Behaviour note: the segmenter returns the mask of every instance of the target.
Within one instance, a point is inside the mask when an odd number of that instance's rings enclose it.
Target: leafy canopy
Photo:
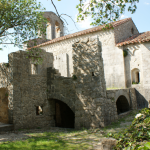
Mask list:
[[[45,33],[44,22],[46,22],[46,20],[43,16],[43,12],[44,8],[42,8],[41,3],[37,3],[36,0],[1,0],[0,3],[0,46],[4,45],[5,44],[13,44],[19,46],[21,46],[22,42],[26,41],[30,39],[36,38],[40,29],[41,32],[39,33]]]
[[[86,18],[84,17],[91,16],[91,17],[93,20],[94,21],[90,24],[94,26],[101,25],[105,24],[110,23],[119,19],[120,15],[124,13],[126,8],[128,8],[128,11],[132,13],[134,13],[136,11],[137,7],[138,6],[136,6],[139,1],[140,0],[79,0],[80,2],[80,4],[75,7],[77,8],[79,13],[77,17],[77,21],[83,20]]]

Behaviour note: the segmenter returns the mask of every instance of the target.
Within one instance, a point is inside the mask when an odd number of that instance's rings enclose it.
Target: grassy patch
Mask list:
[[[66,150],[87,149],[91,147],[91,145],[87,143],[88,142],[81,140],[77,138],[73,139],[75,140],[68,138],[63,137],[67,134],[63,133],[60,133],[44,132],[46,133],[38,134],[40,133],[33,134],[29,134],[35,137],[22,141],[9,142],[5,142],[1,144],[0,145],[0,149],[3,150],[7,149],[7,150],[11,149],[9,150],[42,150]],[[70,133],[70,135],[73,134],[73,135],[76,133],[72,132],[74,133]]]

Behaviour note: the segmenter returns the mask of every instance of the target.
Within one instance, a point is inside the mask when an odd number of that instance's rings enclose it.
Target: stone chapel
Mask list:
[[[79,128],[95,128],[104,127],[114,121],[127,114],[134,109],[140,109],[145,107],[149,107],[150,99],[150,31],[140,33],[131,18],[120,20],[112,23],[110,27],[105,28],[105,25],[92,28],[64,36],[64,27],[63,22],[54,12],[45,12],[44,16],[48,19],[48,24],[46,26],[46,34],[36,39],[36,46],[33,39],[28,43],[27,49],[9,54],[9,62],[0,64],[0,122],[13,124],[14,129],[29,128],[60,127],[81,129]],[[32,60],[37,57],[41,57],[44,61],[39,65]],[[30,57],[28,51],[32,51],[34,49],[42,49],[40,55],[37,55],[36,50],[35,50]]]

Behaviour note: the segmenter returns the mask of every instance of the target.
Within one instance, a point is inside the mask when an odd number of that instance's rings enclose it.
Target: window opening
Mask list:
[[[136,68],[134,69],[133,69],[131,73],[132,73],[132,84],[139,84],[140,82],[140,70]]]
[[[132,34],[134,34],[134,28],[132,28],[131,31]]]
[[[92,76],[94,76],[94,72],[92,72]]]
[[[43,107],[41,106],[37,106],[36,109],[36,115],[43,115]]]
[[[34,74],[32,75],[37,74],[38,74],[38,65],[36,64],[31,64],[31,74]]]

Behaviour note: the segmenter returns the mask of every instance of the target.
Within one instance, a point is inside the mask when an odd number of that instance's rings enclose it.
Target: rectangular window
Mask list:
[[[38,74],[38,65],[36,64],[31,64],[31,74]]]
[[[36,106],[36,115],[43,115],[43,107],[41,106]]]

